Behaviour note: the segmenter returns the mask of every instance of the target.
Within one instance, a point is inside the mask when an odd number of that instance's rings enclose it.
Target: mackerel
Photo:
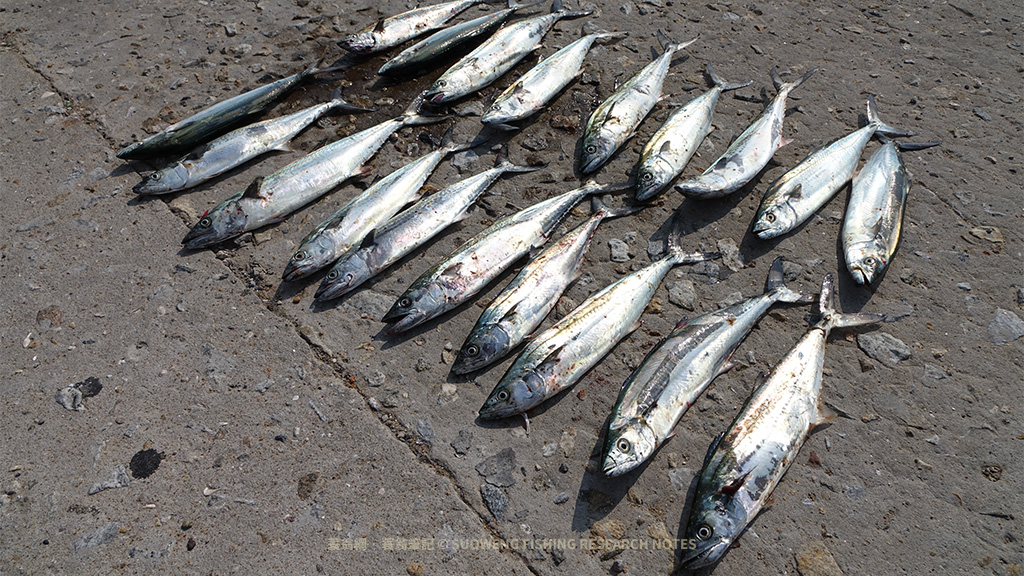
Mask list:
[[[597,33],[587,35],[567,45],[539,63],[506,89],[494,102],[481,118],[481,122],[495,128],[506,130],[514,130],[518,128],[508,123],[524,119],[538,112],[580,74],[585,58],[593,44],[596,40],[624,37],[627,33]]]
[[[374,232],[362,248],[347,254],[337,262],[323,280],[315,295],[316,301],[322,302],[342,296],[392,265],[450,225],[465,218],[474,202],[503,174],[529,172],[540,168],[531,166],[517,166],[504,159],[498,166],[463,180],[425,198],[395,216]]]
[[[471,147],[455,144],[452,139],[450,127],[440,148],[409,163],[380,180],[348,202],[304,238],[290,260],[283,274],[284,281],[293,281],[311,274],[331,264],[348,252],[357,249],[365,236],[399,212],[402,208],[420,197],[422,186],[440,163],[447,155]]]
[[[384,144],[393,133],[403,126],[425,124],[440,121],[444,117],[425,117],[416,113],[421,101],[418,97],[403,115],[329,144],[286,166],[266,178],[258,177],[244,190],[230,197],[213,209],[207,212],[181,242],[189,249],[204,248],[238,236],[246,232],[280,221],[293,212],[322,196],[350,177],[368,172],[364,165]]]
[[[645,201],[660,193],[670,182],[680,175],[705,137],[710,133],[715,108],[721,92],[743,88],[753,82],[728,83],[718,77],[710,61],[707,61],[707,73],[713,84],[712,88],[694,99],[671,114],[654,134],[641,152],[635,194],[636,200]]]
[[[592,201],[595,210],[592,216],[532,259],[485,310],[462,346],[452,368],[453,374],[465,374],[482,368],[504,357],[538,328],[571,282],[576,278],[599,224],[606,219],[627,215],[639,211],[642,207],[627,207],[619,209],[609,209],[595,196]]]
[[[485,0],[455,0],[449,2],[413,9],[381,20],[338,42],[339,46],[346,50],[360,54],[369,54],[384,51],[430,31],[444,27],[448,21],[467,9]]]
[[[407,330],[458,306],[485,287],[505,270],[529,252],[543,245],[566,215],[585,197],[624,189],[623,185],[604,186],[591,181],[583,186],[541,202],[500,219],[455,250],[441,262],[422,274],[402,295],[384,317],[382,321],[392,323],[386,333],[393,334]]]
[[[697,484],[694,502],[686,529],[686,537],[696,547],[682,559],[682,568],[688,570],[709,566],[720,560],[733,543],[762,509],[814,427],[831,420],[836,415],[821,402],[822,373],[826,338],[833,328],[878,323],[883,317],[873,314],[840,314],[832,307],[833,277],[829,273],[823,281],[819,302],[821,317],[773,369],[765,381],[759,385],[729,428],[711,445]]]
[[[700,198],[718,198],[729,194],[741,188],[756,176],[768,163],[776,151],[791,141],[781,136],[788,94],[815,73],[816,69],[809,71],[802,78],[790,83],[783,83],[777,72],[773,69],[770,74],[778,93],[761,114],[728,148],[723,155],[698,177],[686,180],[676,185],[676,189],[688,196]]]
[[[661,98],[662,87],[674,54],[678,51],[694,43],[697,38],[681,44],[672,42],[659,29],[658,38],[663,46],[663,54],[647,65],[620,87],[593,112],[588,121],[582,140],[582,152],[579,169],[585,174],[593,172],[605,164],[622,145],[633,136],[640,124]]]
[[[641,465],[670,437],[675,426],[686,411],[717,376],[731,367],[730,357],[753,328],[776,302],[800,303],[813,301],[814,296],[789,289],[784,283],[782,258],[777,258],[770,268],[764,294],[701,316],[690,321],[682,320],[672,332],[654,347],[622,386],[607,429],[603,470],[607,476],[619,476]]]
[[[793,230],[804,222],[834,196],[853,176],[864,148],[876,132],[892,136],[908,136],[913,134],[885,125],[879,118],[874,97],[869,94],[867,102],[867,125],[813,152],[795,167],[781,176],[769,187],[756,213],[753,231],[760,239],[771,239]]]
[[[243,120],[247,117],[261,112],[310,76],[337,71],[336,67],[320,69],[321,59],[306,70],[217,103],[183,120],[172,125],[140,142],[134,143],[118,152],[116,156],[123,159],[136,159],[190,149],[218,133]]]
[[[939,145],[941,142],[917,143],[897,143],[886,139],[885,143],[872,155],[854,179],[846,212],[841,236],[846,265],[850,274],[858,284],[871,284],[879,279],[888,266],[900,243],[902,222],[907,196],[912,185],[899,150],[917,150]]]
[[[468,95],[489,85],[533,51],[538,48],[543,37],[560,19],[589,15],[593,11],[570,11],[563,9],[562,0],[554,0],[551,13],[534,17],[506,25],[500,29],[490,38],[442,74],[427,91],[425,99],[434,104],[445,103]]]
[[[661,281],[671,268],[680,264],[698,262],[719,257],[714,253],[688,253],[673,245],[669,254],[656,262],[617,281],[592,295],[568,315],[531,341],[495,387],[479,411],[480,418],[490,420],[524,413],[573,385],[594,366],[622,339],[640,326],[639,319]]]
[[[231,131],[194,150],[174,164],[152,173],[133,188],[134,193],[146,195],[160,195],[183,190],[196,186],[269,151],[289,151],[288,142],[307,127],[325,114],[336,109],[361,112],[374,111],[349,104],[343,99],[340,87],[333,92],[330,100],[285,116],[266,120]]]

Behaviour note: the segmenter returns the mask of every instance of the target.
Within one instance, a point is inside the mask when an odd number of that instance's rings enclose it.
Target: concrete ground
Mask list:
[[[16,0],[0,6],[0,200],[0,271],[3,396],[0,412],[0,572],[15,574],[171,573],[492,574],[672,573],[679,568],[679,549],[658,549],[661,541],[681,538],[704,453],[747,398],[756,380],[803,334],[805,309],[781,306],[763,320],[736,354],[740,366],[718,379],[677,426],[677,434],[640,469],[615,480],[602,475],[603,426],[620,385],[650,347],[678,321],[760,292],[771,260],[785,256],[793,287],[814,291],[825,272],[837,272],[843,310],[886,313],[899,320],[869,332],[835,334],[826,353],[825,396],[848,416],[811,436],[767,508],[714,570],[714,574],[1020,574],[1024,556],[1021,405],[1024,262],[1022,258],[1021,9],[1009,1],[961,5],[923,0],[894,7],[782,3],[685,5],[666,0],[599,4],[590,19],[563,21],[547,36],[541,57],[578,37],[581,27],[631,30],[630,38],[594,49],[580,81],[516,134],[489,134],[519,162],[548,162],[545,171],[502,179],[475,213],[359,291],[328,307],[311,306],[318,279],[282,284],[279,274],[302,236],[370,181],[427,151],[416,129],[403,129],[373,159],[371,177],[341,188],[284,222],[211,250],[182,251],[179,241],[202,213],[241,188],[322,144],[394,116],[439,73],[395,83],[378,82],[375,72],[385,57],[356,61],[352,69],[305,84],[270,111],[272,116],[319,102],[341,81],[350,100],[378,108],[377,113],[331,116],[299,136],[292,152],[270,155],[187,193],[152,200],[136,198],[131,189],[152,165],[115,159],[115,151],[209,104],[301,69],[326,50],[328,61],[343,56],[335,42],[346,33],[413,6],[390,0],[375,6],[325,1],[32,3]],[[739,258],[670,272],[635,331],[569,392],[532,413],[528,436],[520,420],[480,422],[475,413],[512,359],[466,379],[448,374],[455,349],[510,275],[465,306],[400,338],[384,338],[379,319],[414,278],[497,217],[576,186],[579,128],[600,100],[648,61],[656,27],[679,40],[701,35],[665,82],[666,99],[597,179],[609,183],[631,175],[640,147],[673,107],[695,96],[707,58],[727,80],[756,82],[719,102],[713,131],[685,173],[702,171],[761,109],[760,90],[772,93],[767,71],[820,72],[792,95],[785,133],[794,140],[753,184],[722,200],[695,203],[671,192],[637,215],[602,224],[580,279],[557,304],[556,319],[609,282],[648,263],[648,241],[669,219],[687,232],[683,244],[694,249],[739,249]],[[760,242],[748,229],[765,187],[814,148],[854,129],[867,93],[876,93],[882,119],[944,145],[904,156],[914,179],[901,247],[887,275],[873,289],[856,286],[844,271],[838,237],[847,188],[806,224],[779,240]],[[538,59],[531,57],[494,86],[456,105],[455,133],[463,141],[481,132],[474,113]],[[428,183],[436,189],[492,165],[485,146],[445,162]],[[627,261],[612,262],[609,240],[625,242]],[[558,234],[586,218],[586,207],[575,210]],[[610,538],[619,548],[578,549]]]

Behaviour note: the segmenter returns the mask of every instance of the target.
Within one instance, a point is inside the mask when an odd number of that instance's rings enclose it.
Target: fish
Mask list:
[[[482,314],[462,346],[452,366],[452,373],[460,375],[478,370],[503,358],[538,328],[566,289],[577,276],[598,226],[604,220],[633,214],[644,207],[630,206],[610,210],[596,195],[592,200],[594,212],[592,216],[534,257],[501,292]]]
[[[876,132],[891,136],[910,136],[914,134],[885,125],[878,116],[876,101],[870,94],[867,100],[867,125],[813,152],[796,166],[777,179],[766,192],[756,213],[753,228],[753,233],[762,239],[772,239],[793,230],[805,221],[833,197],[853,176],[864,148]]]
[[[339,46],[348,51],[363,55],[367,55],[387,50],[423,34],[444,27],[448,21],[469,8],[485,0],[456,0],[414,9],[390,17],[381,19],[374,24],[346,37],[338,42]]]
[[[604,473],[610,477],[622,475],[643,463],[672,435],[675,426],[687,410],[718,375],[732,368],[730,357],[753,328],[776,302],[805,303],[814,301],[814,295],[794,291],[784,284],[783,262],[780,256],[771,266],[763,294],[700,316],[692,320],[683,320],[651,350],[622,386],[606,430],[605,453],[603,464]]]
[[[344,295],[398,261],[450,225],[465,218],[474,202],[503,174],[532,172],[542,167],[516,165],[502,158],[497,166],[456,183],[423,199],[392,218],[386,223],[369,235],[361,248],[339,259],[325,277],[315,294],[315,301],[322,303]]]
[[[639,319],[664,276],[676,265],[694,263],[720,257],[717,253],[691,253],[672,245],[668,254],[652,264],[611,284],[588,298],[568,315],[530,341],[492,391],[479,411],[479,417],[486,421],[525,413],[560,392],[572,386],[622,339],[640,326]]]
[[[428,64],[455,51],[478,38],[489,34],[504,23],[512,14],[523,8],[535,4],[521,5],[509,0],[508,8],[440,30],[427,38],[406,49],[387,62],[378,70],[378,74],[386,76],[419,75],[429,70]]]
[[[331,95],[330,100],[285,116],[266,120],[233,130],[196,149],[175,163],[152,173],[132,189],[139,195],[158,195],[180,191],[196,186],[269,151],[289,151],[288,142],[307,127],[325,114],[336,109],[352,112],[370,112],[375,111],[350,104],[343,99],[340,86]]]
[[[605,164],[620,147],[633,136],[640,124],[661,98],[662,87],[674,54],[697,41],[698,37],[681,44],[673,42],[658,29],[658,39],[663,47],[663,54],[647,65],[621,86],[594,111],[588,121],[582,140],[582,152],[580,160],[580,171],[585,174],[593,172]]]
[[[741,188],[756,176],[768,163],[776,151],[791,141],[781,136],[788,95],[813,75],[818,69],[813,69],[794,82],[784,83],[773,68],[771,75],[777,94],[755,121],[737,137],[722,155],[700,175],[677,184],[675,188],[684,195],[697,198],[718,198],[729,194]]]
[[[384,144],[391,135],[404,126],[434,123],[447,118],[422,116],[417,113],[421,100],[418,96],[402,115],[322,147],[266,177],[258,177],[244,190],[230,197],[203,215],[182,241],[187,249],[205,248],[267,225],[283,220],[286,216],[322,196],[349,178],[369,171],[364,165]]]
[[[694,501],[684,536],[696,546],[682,558],[682,569],[692,570],[709,566],[719,561],[765,505],[777,485],[796,457],[803,443],[814,428],[831,420],[835,415],[821,400],[822,372],[826,339],[831,329],[879,323],[884,317],[876,314],[840,314],[833,306],[834,277],[830,273],[823,279],[819,301],[820,318],[779,362],[754,392],[727,430],[711,444],[697,482]]]
[[[706,65],[707,73],[713,84],[712,88],[692,100],[672,113],[653,135],[641,152],[636,181],[635,199],[639,201],[649,200],[658,194],[680,175],[704,139],[712,130],[712,120],[717,102],[722,92],[746,87],[753,82],[729,83],[718,77],[710,61]]]
[[[587,35],[567,45],[539,63],[506,89],[491,105],[481,118],[481,122],[494,128],[506,130],[517,130],[509,123],[524,119],[538,112],[580,74],[586,56],[595,41],[623,37],[629,33],[609,33],[605,32]]]
[[[562,0],[554,0],[551,13],[530,18],[505,25],[490,38],[451,67],[438,78],[427,91],[426,100],[433,104],[450,102],[475,92],[491,84],[534,50],[540,47],[541,38],[561,19],[588,15],[593,11],[568,11],[563,8]]]
[[[303,71],[262,86],[215,104],[183,120],[172,125],[140,142],[133,143],[119,151],[116,156],[122,159],[138,159],[190,149],[248,117],[263,111],[310,76],[338,71],[340,67],[319,68],[323,61],[322,59]]]
[[[423,184],[447,155],[472,147],[474,143],[464,145],[456,144],[452,138],[452,128],[449,128],[439,148],[402,167],[375,183],[343,206],[306,236],[292,256],[283,274],[284,281],[293,281],[307,276],[333,263],[349,251],[358,249],[365,236],[391,218],[411,202],[419,198]]]
[[[500,219],[453,251],[450,255],[418,277],[399,298],[381,321],[391,324],[385,332],[390,335],[405,331],[455,308],[485,287],[505,270],[529,252],[543,245],[557,226],[582,199],[590,195],[607,193],[622,188],[618,185],[604,186],[595,182],[588,182],[583,186],[548,199]]]
[[[900,242],[902,222],[906,200],[911,186],[911,181],[899,150],[919,150],[938,145],[942,142],[914,143],[899,143],[883,138],[884,143],[869,159],[854,178],[846,212],[841,236],[846,267],[853,279],[860,285],[871,285],[880,278],[890,263]]]

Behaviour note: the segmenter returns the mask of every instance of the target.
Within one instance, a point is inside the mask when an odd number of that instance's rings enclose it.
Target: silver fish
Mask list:
[[[569,212],[586,196],[623,189],[621,185],[605,186],[590,181],[584,186],[543,201],[500,219],[455,250],[441,262],[422,274],[402,295],[381,321],[392,323],[386,333],[393,334],[407,330],[456,307],[478,292],[528,252],[544,244],[553,231]]]
[[[750,85],[752,81],[740,83],[728,83],[718,77],[710,61],[707,61],[707,73],[713,84],[712,88],[689,102],[671,114],[654,134],[641,152],[635,194],[636,200],[645,201],[660,193],[670,182],[680,175],[703,140],[711,131],[713,114],[720,95],[723,91],[738,89]]]
[[[367,27],[339,41],[338,45],[346,50],[361,54],[370,54],[386,50],[425,33],[444,27],[446,23],[460,13],[485,0],[457,0],[414,9],[380,20],[375,24]]]
[[[694,502],[686,529],[686,538],[695,541],[696,547],[683,558],[682,568],[691,570],[711,565],[720,560],[733,543],[758,514],[814,427],[836,416],[821,403],[822,372],[826,339],[831,328],[878,323],[883,317],[872,314],[840,314],[832,306],[833,279],[830,273],[823,281],[819,304],[822,317],[773,369],[765,381],[759,385],[726,432],[711,445],[697,484]]]
[[[827,202],[852,178],[864,148],[876,132],[892,136],[907,136],[913,134],[885,125],[878,116],[874,96],[869,95],[867,102],[867,125],[813,152],[796,166],[776,180],[767,190],[755,216],[753,231],[760,239],[771,239],[795,229]]]
[[[347,179],[368,169],[363,166],[384,144],[393,133],[404,126],[437,122],[445,118],[420,116],[415,111],[421,103],[418,97],[402,116],[389,120],[320,148],[265,178],[258,178],[243,191],[230,197],[213,209],[207,212],[181,242],[189,249],[204,248],[240,235],[244,233],[282,220],[288,215],[325,194]]]
[[[674,54],[695,42],[696,38],[682,44],[671,42],[659,29],[658,38],[665,50],[662,55],[647,65],[621,86],[593,112],[589,119],[583,136],[580,169],[584,174],[590,173],[603,166],[624,143],[631,138],[641,123],[661,98],[662,87]]]
[[[425,99],[434,104],[452,101],[486,87],[514,66],[531,52],[539,47],[542,37],[561,19],[589,15],[591,11],[574,12],[563,9],[561,0],[554,0],[551,13],[526,19],[502,27],[490,38],[442,74],[427,91]]]
[[[133,188],[134,193],[148,195],[165,194],[183,190],[196,186],[269,151],[275,150],[289,151],[288,142],[304,129],[327,113],[335,109],[363,112],[371,112],[371,110],[351,105],[343,99],[340,86],[331,96],[331,100],[285,116],[266,120],[234,130],[196,149],[175,163],[151,174]]]
[[[811,302],[815,296],[790,290],[784,283],[782,258],[776,258],[770,269],[764,294],[678,324],[673,331],[654,347],[622,386],[607,429],[603,470],[607,476],[619,476],[641,465],[670,437],[675,426],[686,411],[716,377],[731,367],[729,358],[770,307],[777,302]]]
[[[517,173],[536,171],[540,167],[515,165],[503,160],[498,166],[452,185],[423,199],[391,219],[372,234],[372,242],[356,251],[351,252],[337,262],[324,279],[315,296],[316,301],[321,302],[340,297],[395,263],[454,222],[464,219],[473,204],[501,174],[510,172]]]
[[[392,76],[412,74],[418,75],[427,72],[426,65],[435,60],[482,36],[489,34],[503,23],[518,10],[527,6],[515,4],[513,0],[509,0],[509,7],[490,14],[443,29],[405,50],[387,62],[378,70],[378,74]]]
[[[140,142],[134,143],[118,152],[116,156],[123,159],[137,159],[162,154],[190,149],[212,136],[252,115],[263,111],[309,76],[336,71],[338,68],[319,69],[322,59],[302,72],[259,87],[242,94],[215,104],[183,120],[172,125]]]
[[[348,202],[304,238],[290,260],[283,274],[284,281],[293,281],[311,274],[329,265],[351,250],[357,249],[365,236],[392,217],[411,202],[419,198],[423,184],[447,155],[471,147],[453,143],[450,128],[440,148],[423,156],[388,175]]]
[[[640,325],[639,319],[661,281],[671,268],[680,264],[698,262],[718,257],[718,254],[685,252],[674,246],[670,253],[656,262],[615,282],[592,295],[568,315],[531,341],[495,387],[479,411],[480,419],[494,419],[522,414],[572,385],[603,358],[618,342]]]
[[[627,32],[621,33],[597,33],[587,35],[567,45],[539,63],[510,86],[498,97],[481,118],[481,122],[496,128],[508,130],[518,129],[508,123],[524,119],[538,112],[580,74],[586,56],[595,41],[626,36]]]
[[[535,257],[525,266],[483,313],[462,346],[452,368],[453,374],[465,374],[482,368],[502,358],[534,332],[553,308],[564,291],[577,276],[598,225],[604,220],[634,213],[643,207],[628,207],[614,210],[605,207],[596,196],[593,201],[595,210],[592,216]]]
[[[854,179],[845,217],[841,236],[847,270],[858,284],[871,284],[881,277],[895,253],[900,240],[903,214],[911,182],[899,150],[917,150],[939,145],[940,141],[916,144],[887,141],[869,159]]]
[[[700,198],[719,198],[740,189],[758,174],[768,163],[776,151],[791,141],[781,136],[786,107],[786,101],[789,93],[808,79],[816,70],[811,70],[795,82],[783,83],[774,68],[771,73],[777,94],[761,114],[728,148],[723,155],[698,177],[686,180],[676,185],[676,189],[685,195]]]

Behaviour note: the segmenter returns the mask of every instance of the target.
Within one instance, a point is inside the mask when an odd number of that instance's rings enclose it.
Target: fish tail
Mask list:
[[[426,92],[425,91],[418,94],[412,101],[402,114],[400,118],[405,126],[422,125],[431,124],[443,121],[452,117],[452,115],[432,116],[427,116],[420,114],[420,110],[423,104]]]
[[[602,30],[592,34],[595,41],[600,40],[611,39],[615,39],[619,38],[628,37],[630,32],[629,30],[618,32],[610,32]]]
[[[734,90],[745,87],[753,83],[753,81],[749,81],[736,83],[730,83],[725,81],[720,77],[717,74],[710,60],[706,64],[706,69],[709,77],[714,85],[720,87],[722,91]]]
[[[501,160],[495,168],[499,169],[504,173],[525,173],[537,171],[545,168],[548,164],[530,165],[522,165],[514,164],[506,158]]]
[[[593,13],[593,10],[586,10],[572,11],[565,9],[564,5],[562,0],[554,0],[552,4],[551,13],[559,15],[559,18],[574,18],[589,15]]]
[[[588,195],[613,193],[624,190],[631,189],[635,186],[635,182],[631,180],[609,184],[600,184],[593,180],[588,180],[581,189]]]
[[[343,98],[343,86],[339,86],[334,89],[330,95],[330,102],[329,100],[330,109],[335,109],[353,112],[375,112],[375,109],[364,108],[350,103]]]
[[[611,219],[629,215],[636,213],[643,209],[644,205],[626,205],[619,208],[611,208],[607,206],[599,195],[596,195],[591,197],[591,208],[594,215],[598,216],[602,219]]]
[[[812,76],[818,69],[816,68],[809,71],[800,78],[795,81],[787,83],[783,81],[778,72],[773,68],[771,71],[771,77],[774,85],[778,93],[790,92],[799,86]]]
[[[869,94],[867,100],[867,117],[868,125],[874,126],[877,133],[884,134],[888,136],[914,136],[917,134],[896,128],[890,126],[884,123],[879,117],[877,109],[877,104],[873,94]]]
[[[833,275],[829,272],[822,281],[819,299],[819,310],[821,317],[816,326],[824,329],[826,333],[835,328],[852,327],[879,323],[885,321],[885,316],[880,314],[857,313],[853,314],[843,314],[836,309],[834,303],[835,296]]]
[[[688,264],[692,264],[704,261],[717,259],[721,257],[721,252],[691,252],[687,251],[681,246],[673,243],[670,237],[669,248],[669,257],[672,265]]]
[[[772,264],[766,282],[765,289],[765,293],[776,292],[779,294],[779,301],[791,303],[806,303],[813,302],[817,296],[813,294],[806,293],[793,290],[786,286],[785,282],[783,266],[783,259],[779,256]]]
[[[683,49],[696,42],[699,38],[699,34],[689,41],[682,43],[676,42],[668,36],[659,28],[656,33],[656,37],[664,52],[675,52]]]
[[[547,0],[538,0],[534,2],[526,3],[524,4],[518,3],[514,0],[508,0],[507,5],[507,9],[515,11],[531,7],[536,6],[545,2]]]
[[[939,146],[943,143],[941,141],[921,142],[899,142],[892,140],[883,134],[878,134],[878,138],[883,144],[887,144],[891,143],[902,151],[913,151],[926,149],[932,147]]]

